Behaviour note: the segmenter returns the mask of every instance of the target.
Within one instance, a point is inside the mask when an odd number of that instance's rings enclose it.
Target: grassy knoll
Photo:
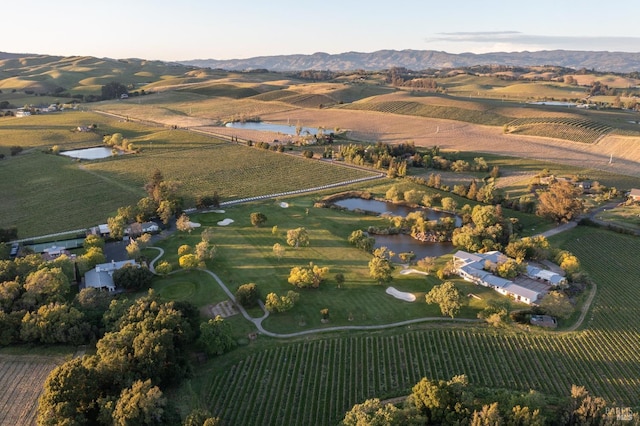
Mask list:
[[[532,389],[559,396],[567,395],[572,384],[584,385],[592,393],[603,397],[610,403],[637,408],[640,392],[640,329],[637,322],[638,308],[628,301],[640,298],[640,287],[633,284],[640,271],[632,256],[640,249],[640,240],[597,229],[579,227],[575,230],[555,237],[554,241],[578,255],[586,269],[598,285],[598,294],[581,332],[570,333],[548,332],[534,329],[526,330],[495,329],[486,326],[426,324],[375,332],[347,332],[277,342],[261,336],[257,341],[204,365],[198,377],[186,383],[181,392],[185,403],[204,404],[229,424],[336,424],[347,409],[367,398],[403,395],[422,377],[446,379],[457,374],[466,374],[472,383],[492,387],[503,387],[527,392]],[[378,305],[376,309],[391,309]]]

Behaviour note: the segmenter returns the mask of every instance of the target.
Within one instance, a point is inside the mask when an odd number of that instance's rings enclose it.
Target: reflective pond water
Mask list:
[[[226,127],[250,130],[267,131],[280,133],[293,136],[296,135],[296,126],[294,125],[279,124],[262,122],[232,122],[225,125]],[[310,135],[316,135],[318,132],[318,128],[302,127],[300,134],[301,136]],[[329,131],[325,130],[325,134],[331,133]]]
[[[416,255],[415,261],[426,257],[438,257],[452,252],[454,248],[452,244],[447,242],[443,243],[424,242],[417,240],[406,234],[397,234],[395,235],[372,235],[375,239],[375,248],[385,246],[395,253],[395,261],[399,261],[396,254],[413,251]],[[337,201],[334,204],[352,211],[357,209],[382,214],[391,214],[397,216],[405,216],[409,213],[420,210],[426,211],[429,220],[436,220],[446,217],[455,217],[457,226],[461,226],[461,218],[452,214],[423,208],[414,208],[383,201],[358,198],[349,198]]]
[[[109,157],[113,155],[112,148],[108,147],[95,147],[89,148],[65,151],[60,152],[60,155],[66,156],[79,159],[90,160],[100,159]]]

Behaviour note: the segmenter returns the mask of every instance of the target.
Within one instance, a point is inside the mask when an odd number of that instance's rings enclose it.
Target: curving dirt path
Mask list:
[[[597,291],[597,284],[593,283],[590,293],[587,299],[581,308],[581,312],[580,316],[574,325],[573,325],[564,331],[569,332],[575,331],[581,326],[590,308]]]

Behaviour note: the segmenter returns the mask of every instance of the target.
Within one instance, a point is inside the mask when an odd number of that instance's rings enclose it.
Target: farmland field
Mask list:
[[[143,186],[154,169],[159,168],[167,179],[181,181],[180,194],[184,197],[187,207],[193,206],[198,195],[210,195],[217,191],[223,200],[236,199],[309,188],[342,182],[374,175],[370,172],[348,167],[334,166],[328,163],[229,143],[200,133],[168,130],[162,127],[153,127],[86,112],[67,113],[1,121],[0,126],[10,132],[2,149],[7,151],[7,158],[0,162],[0,191],[3,195],[3,201],[0,205],[0,227],[17,226],[20,238],[89,227],[106,221],[119,207],[134,203],[145,195]],[[92,162],[77,162],[69,158],[45,153],[53,145],[58,145],[61,150],[100,145],[102,136],[93,132],[71,132],[76,126],[98,123],[98,130],[104,132],[120,132],[142,151],[138,154],[125,155]],[[12,158],[8,155],[9,145],[24,145],[25,152]]]
[[[640,397],[640,333],[637,304],[627,302],[640,298],[640,288],[634,281],[640,274],[640,267],[632,260],[640,248],[640,240],[597,229],[581,227],[557,237],[568,249],[577,254],[599,287],[594,304],[581,331],[570,333],[498,329],[481,326],[450,326],[416,325],[385,331],[336,334],[332,336],[278,342],[262,337],[251,347],[241,349],[213,362],[198,379],[192,379],[189,385],[195,394],[191,397],[207,406],[227,424],[336,424],[351,406],[368,398],[406,395],[421,377],[448,379],[457,374],[467,374],[471,383],[483,386],[503,387],[527,392],[531,389],[558,396],[568,395],[571,384],[584,385],[592,394],[604,397],[610,403],[637,408]]]
[[[52,369],[61,362],[59,358],[22,355],[10,355],[0,354],[0,425],[25,426],[35,425],[37,405],[37,401],[46,378]]]

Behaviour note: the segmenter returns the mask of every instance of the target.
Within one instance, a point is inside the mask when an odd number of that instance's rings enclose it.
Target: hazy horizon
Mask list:
[[[585,0],[578,4],[544,0],[526,8],[514,8],[511,2],[492,0],[481,2],[463,0],[434,5],[424,1],[408,0],[397,6],[379,0],[325,1],[321,6],[290,0],[266,2],[247,0],[233,4],[187,0],[179,4],[165,0],[130,2],[115,0],[108,2],[69,0],[50,1],[32,0],[26,14],[24,5],[13,2],[3,7],[5,33],[12,35],[4,40],[0,49],[7,53],[67,56],[86,56],[173,61],[204,59],[222,60],[298,54],[305,55],[321,52],[331,54],[354,52],[368,53],[383,50],[433,50],[456,54],[564,50],[626,52],[640,52],[640,40],[634,25],[625,25],[602,13],[602,2]],[[621,17],[640,15],[640,1],[620,0],[614,4]]]

